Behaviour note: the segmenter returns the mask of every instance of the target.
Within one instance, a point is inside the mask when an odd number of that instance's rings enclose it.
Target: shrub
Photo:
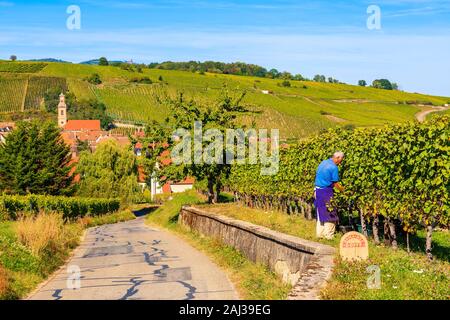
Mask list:
[[[25,212],[36,214],[41,211],[49,212],[54,211],[62,213],[64,218],[71,219],[88,215],[95,216],[117,211],[120,207],[120,201],[116,199],[86,198],[76,197],[50,196],[35,195],[21,196],[4,195],[0,197],[0,216],[7,216],[8,218],[13,220],[17,218],[18,213]]]
[[[347,124],[343,126],[343,129],[348,131],[352,131],[356,129],[356,126],[353,124]]]
[[[170,200],[173,196],[172,194],[168,193],[162,193],[164,194],[159,194],[155,195],[154,199],[154,203],[159,204],[161,204]]]
[[[291,85],[290,81],[286,80],[285,80],[279,84],[281,85],[279,86],[286,87],[291,87]]]
[[[49,253],[55,253],[59,251],[58,248],[63,245],[64,233],[65,232],[64,221],[62,214],[56,213],[41,213],[36,216],[21,217],[18,222],[17,227],[17,232],[18,240],[24,245],[30,249],[34,256],[39,256],[44,250],[48,250]]]
[[[147,203],[151,203],[152,201],[152,197],[151,192],[148,188],[143,191],[144,192],[139,192],[134,196],[133,203],[138,204]]]
[[[130,79],[129,82],[134,83],[148,84],[152,84],[154,82],[148,77],[144,77],[140,78],[138,77],[134,77]]]
[[[41,273],[41,267],[39,258],[34,256],[29,248],[18,242],[13,238],[4,235],[0,235],[0,252],[3,252],[0,256],[0,263],[4,268],[13,272],[20,271],[35,273]]]
[[[79,222],[81,227],[83,227],[83,229],[87,227],[92,227],[100,225],[108,224],[112,224],[120,222],[123,222],[135,219],[135,216],[132,211],[128,209],[111,214],[95,217],[87,217],[81,218]]]
[[[99,74],[95,73],[93,74],[87,78],[87,81],[92,84],[97,85],[101,84],[102,82],[101,78],[100,78]]]
[[[7,291],[8,287],[8,276],[6,271],[0,264],[0,297],[4,295]]]

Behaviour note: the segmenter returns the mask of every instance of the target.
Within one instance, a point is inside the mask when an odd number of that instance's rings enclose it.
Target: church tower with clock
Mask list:
[[[62,92],[60,96],[59,95],[58,113],[58,126],[62,128],[67,124],[67,106],[65,102],[65,96]]]

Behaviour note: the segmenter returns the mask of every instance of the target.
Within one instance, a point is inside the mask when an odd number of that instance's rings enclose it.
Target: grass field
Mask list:
[[[259,128],[279,128],[282,138],[301,138],[324,129],[340,125],[367,126],[377,126],[411,120],[421,109],[423,104],[442,105],[449,102],[449,98],[347,85],[298,81],[290,81],[291,87],[280,87],[281,80],[218,74],[202,74],[180,71],[173,71],[154,69],[143,69],[143,73],[133,72],[110,66],[96,66],[60,63],[48,63],[44,65],[30,67],[29,63],[21,67],[22,62],[8,63],[3,61],[0,65],[0,112],[20,112],[20,102],[24,94],[23,81],[10,76],[27,70],[38,76],[66,78],[68,88],[80,99],[88,99],[97,98],[106,104],[108,113],[117,120],[144,122],[151,120],[163,120],[169,111],[165,105],[160,103],[157,97],[163,92],[173,95],[179,92],[184,92],[186,96],[197,99],[207,104],[213,102],[225,84],[230,89],[240,91],[245,90],[247,95],[244,101],[254,113],[241,118],[243,124],[256,123]],[[95,73],[99,74],[103,84],[96,86],[89,84],[85,79]],[[138,84],[130,83],[131,78],[149,77],[154,84]],[[262,90],[270,90],[273,94],[263,94]],[[35,97],[36,101],[41,97]]]

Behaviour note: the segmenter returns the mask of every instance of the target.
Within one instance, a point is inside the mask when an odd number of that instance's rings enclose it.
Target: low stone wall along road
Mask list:
[[[171,299],[175,300],[210,299],[237,299],[237,294],[225,274],[204,255],[172,234],[144,225],[144,216],[132,221],[89,229],[80,247],[76,249],[70,261],[29,297],[29,299],[48,300],[114,300],[141,299],[154,300]]]

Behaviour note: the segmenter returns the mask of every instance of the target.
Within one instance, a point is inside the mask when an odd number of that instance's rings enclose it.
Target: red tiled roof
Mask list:
[[[193,185],[195,182],[195,178],[191,177],[188,177],[184,179],[184,180],[176,182],[170,181],[166,182],[163,186],[162,189],[163,193],[172,193],[172,191],[171,186],[176,185]]]
[[[69,120],[65,126],[64,129],[70,131],[78,131],[87,130],[100,131],[101,129],[101,125],[100,120]]]
[[[171,164],[172,163],[171,154],[169,150],[164,150],[161,154],[159,158],[159,159],[163,166],[167,166]]]
[[[100,131],[89,131],[87,132],[81,132],[76,134],[76,138],[81,141],[95,142],[105,134],[104,132]]]
[[[66,132],[62,132],[61,135],[61,136],[63,140],[67,145],[72,146],[76,144],[76,138],[70,133]]]
[[[188,177],[183,180],[179,182],[173,182],[172,185],[187,185],[194,184],[195,182],[195,178],[191,177]]]
[[[136,131],[134,135],[136,137],[145,137],[145,132],[143,131]]]
[[[76,166],[79,161],[79,157],[72,157],[72,158],[69,163],[69,165],[73,165],[68,175],[73,177],[73,182],[75,183],[79,183],[81,179],[80,175],[76,173]]]
[[[125,136],[113,135],[109,136],[103,135],[97,139],[97,143],[113,140],[117,142],[121,147],[125,147],[129,145],[130,143],[129,138]]]
[[[172,193],[171,187],[170,183],[167,183],[163,186],[162,191],[163,189],[163,193],[167,194],[168,193]]]
[[[144,169],[142,166],[138,166],[138,182],[141,183],[145,183],[146,181],[146,177]]]
[[[124,136],[114,136],[113,138],[117,141],[120,146],[125,147],[123,146],[128,146],[130,143],[130,141],[128,137]]]

